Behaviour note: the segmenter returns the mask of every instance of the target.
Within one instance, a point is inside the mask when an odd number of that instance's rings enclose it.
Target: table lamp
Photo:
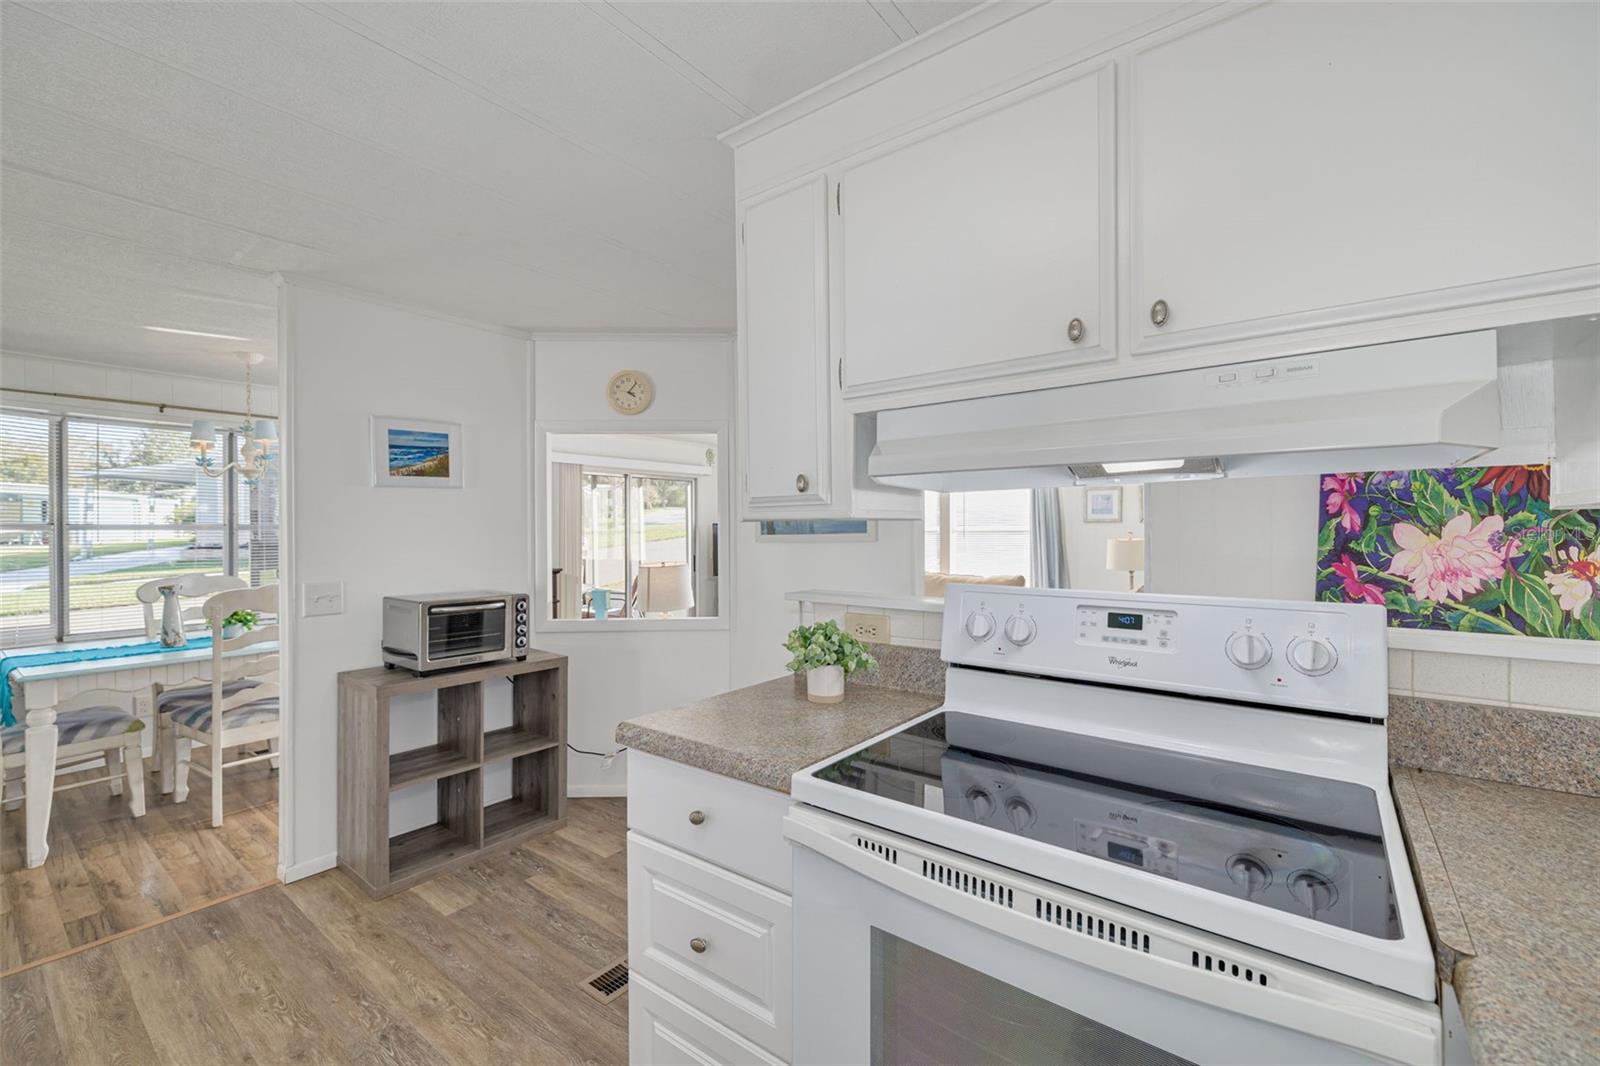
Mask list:
[[[690,577],[690,569],[686,563],[642,564],[638,575],[637,605],[642,615],[659,614],[664,617],[670,613],[685,610],[693,606],[694,600]]]
[[[1106,543],[1106,569],[1116,571],[1124,571],[1128,573],[1130,591],[1134,591],[1134,573],[1144,569],[1145,561],[1145,543],[1143,537],[1127,537],[1108,539]]]

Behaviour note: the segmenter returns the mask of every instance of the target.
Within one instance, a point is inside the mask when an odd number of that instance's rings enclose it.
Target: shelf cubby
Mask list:
[[[375,897],[391,894],[445,870],[468,863],[487,849],[560,827],[565,820],[566,657],[535,651],[522,661],[494,663],[425,676],[378,667],[339,674],[339,865]],[[434,743],[391,753],[390,704],[396,696],[432,692],[438,709]],[[390,793],[431,783],[436,792],[437,817],[431,824],[390,836]],[[484,730],[484,684],[503,681],[511,683],[512,723],[506,728]],[[484,805],[484,767],[510,763],[511,798]]]

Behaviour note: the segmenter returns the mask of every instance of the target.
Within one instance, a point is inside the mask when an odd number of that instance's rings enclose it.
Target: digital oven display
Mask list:
[[[1113,841],[1107,841],[1107,856],[1112,859],[1137,866],[1143,866],[1143,853],[1141,849],[1136,848]]]
[[[1109,613],[1107,617],[1108,628],[1113,629],[1138,631],[1143,629],[1144,616],[1134,613]]]

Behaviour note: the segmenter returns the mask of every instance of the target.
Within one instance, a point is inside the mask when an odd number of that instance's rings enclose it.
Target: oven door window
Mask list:
[[[1194,1066],[1186,1060],[875,927],[872,931],[872,1058],[874,1066],[903,1064],[1038,1063],[1092,1063],[1108,1066]]]
[[[503,603],[491,607],[453,606],[430,608],[428,616],[428,659],[435,661],[462,656],[495,653],[504,650],[506,634],[506,611]]]

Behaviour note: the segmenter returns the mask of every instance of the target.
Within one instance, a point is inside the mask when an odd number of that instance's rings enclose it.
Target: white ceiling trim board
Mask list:
[[[891,0],[867,0],[868,4],[895,36],[903,42],[917,36],[917,31],[910,21]]]
[[[665,43],[635,22],[608,2],[584,4],[585,9],[612,26],[687,82],[737,114],[748,117],[754,115],[754,109],[731,93]]]

